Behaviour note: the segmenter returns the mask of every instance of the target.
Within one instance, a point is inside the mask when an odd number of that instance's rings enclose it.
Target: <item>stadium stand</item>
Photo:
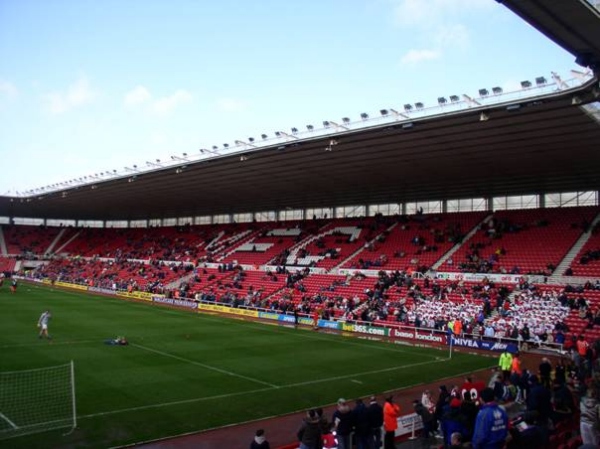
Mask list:
[[[578,208],[536,209],[512,211],[499,211],[468,241],[443,265],[443,271],[457,271],[485,273],[537,274],[550,275],[597,214],[597,208]]]
[[[477,244],[481,259],[489,261],[490,272],[502,272],[502,266],[517,266],[521,272],[549,272],[548,264],[558,264],[596,215],[596,207],[498,212],[487,222],[488,213],[482,212],[459,214],[418,214],[411,216],[281,223],[277,222],[137,229],[70,229],[10,226],[3,229],[7,247],[24,251],[35,249],[41,258],[53,243],[56,251],[69,257],[56,256],[37,271],[37,276],[106,288],[161,293],[238,306],[263,308],[290,313],[295,307],[306,315],[318,311],[326,316],[393,326],[416,326],[440,330],[448,319],[464,320],[463,332],[482,335],[491,328],[495,337],[516,337],[526,324],[536,345],[556,341],[557,323],[565,324],[563,333],[567,342],[582,333],[590,342],[600,337],[600,284],[591,282],[582,287],[572,287],[542,285],[532,289],[526,281],[521,285],[483,280],[475,282],[437,279],[427,275],[412,276],[411,264],[405,265],[405,258],[419,256],[423,273],[457,244],[451,265],[447,262],[438,270],[452,272],[466,262]],[[289,267],[275,263],[270,269],[261,268],[268,262],[306,261],[313,254],[322,254],[335,248],[337,255]],[[595,233],[580,251],[581,256],[595,246]],[[349,271],[345,274],[325,274],[336,264]],[[5,270],[14,270],[15,258],[2,258]],[[403,258],[393,254],[402,247],[413,252]],[[364,263],[370,254],[386,263]],[[498,247],[505,251],[495,261],[492,256]],[[464,237],[472,229],[477,230],[473,238],[462,241]],[[437,250],[426,250],[429,245],[438,246]],[[311,273],[310,269],[321,269],[326,271]]]
[[[591,234],[585,245],[583,246],[571,264],[568,271],[562,274],[573,276],[578,276],[592,278],[596,278],[600,277],[600,225],[596,225],[591,231]]]

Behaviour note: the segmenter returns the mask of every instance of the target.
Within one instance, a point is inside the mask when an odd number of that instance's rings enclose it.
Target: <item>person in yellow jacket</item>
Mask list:
[[[499,360],[498,365],[503,374],[503,380],[506,381],[509,379],[512,367],[513,358],[511,354],[508,350],[505,350],[500,356]]]

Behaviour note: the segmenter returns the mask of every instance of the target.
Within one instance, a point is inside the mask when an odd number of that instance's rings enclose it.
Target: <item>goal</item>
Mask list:
[[[72,361],[68,364],[44,368],[9,372],[0,372],[0,440],[13,437],[62,428],[70,428],[72,432],[76,426],[76,417],[74,371],[74,365]]]

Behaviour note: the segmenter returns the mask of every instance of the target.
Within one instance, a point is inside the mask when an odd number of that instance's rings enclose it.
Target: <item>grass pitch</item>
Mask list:
[[[448,359],[448,350],[425,349],[340,335],[330,335],[306,329],[297,329],[166,308],[112,298],[22,284],[15,296],[5,287],[0,291],[0,372],[23,370],[64,364],[74,360],[78,428],[68,437],[59,430],[0,440],[0,448],[44,448],[51,447],[106,448],[279,415],[333,403],[340,397],[354,398],[420,384],[490,366],[493,362],[488,358],[459,353]],[[49,326],[52,342],[38,339],[37,319],[44,309],[50,309],[53,316]],[[130,342],[129,346],[107,346],[103,341],[123,334]],[[294,429],[290,429],[290,442],[294,439]]]

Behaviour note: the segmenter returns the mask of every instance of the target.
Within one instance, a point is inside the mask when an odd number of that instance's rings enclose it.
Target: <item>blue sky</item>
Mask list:
[[[571,69],[578,69],[573,57],[493,0],[282,0],[278,1],[110,0],[0,0],[0,152],[4,168],[0,181],[0,194],[12,193],[107,170],[118,169],[205,148],[283,130],[347,116],[357,120],[361,111],[376,115],[381,108],[402,108],[402,104],[420,101],[433,106],[439,96],[464,93],[476,95],[479,88],[497,86],[515,90],[521,81],[556,72],[567,78]]]

